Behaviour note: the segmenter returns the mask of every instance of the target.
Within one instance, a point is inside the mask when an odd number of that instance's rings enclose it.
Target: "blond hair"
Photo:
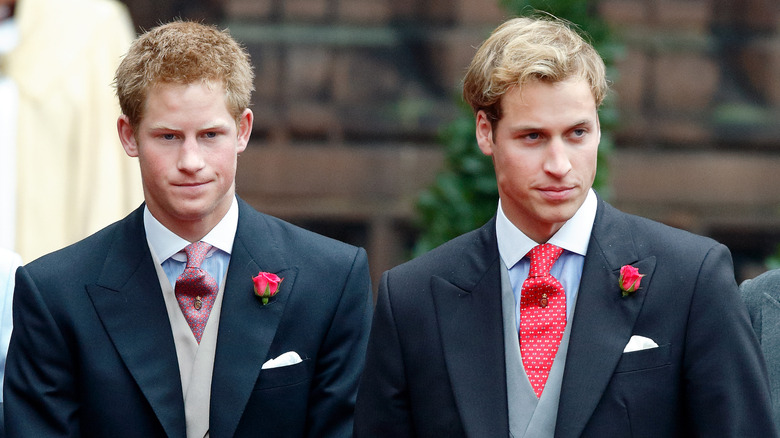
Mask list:
[[[497,28],[479,48],[466,73],[463,86],[463,96],[475,113],[483,109],[492,123],[501,119],[501,98],[511,87],[521,87],[530,80],[537,80],[555,83],[574,77],[587,79],[598,108],[602,104],[608,90],[605,65],[597,51],[576,32],[568,22],[554,17],[522,17],[508,20]]]
[[[204,83],[210,86],[224,85],[227,108],[237,122],[243,112],[250,104],[251,94],[254,89],[254,76],[247,52],[226,31],[220,31],[215,27],[193,22],[175,21],[152,29],[135,40],[117,70],[114,83],[122,112],[127,116],[132,126],[136,127],[140,123],[149,90],[156,85],[163,83],[185,84]]]

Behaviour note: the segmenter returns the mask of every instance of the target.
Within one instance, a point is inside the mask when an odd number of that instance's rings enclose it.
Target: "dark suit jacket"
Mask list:
[[[620,212],[600,200],[585,261],[562,384],[555,436],[560,438],[585,437],[763,437],[774,436],[765,366],[737,290],[729,250],[714,241]],[[500,261],[493,220],[481,228],[460,237],[419,258],[383,274],[355,416],[356,437],[508,437],[507,392],[501,305]],[[622,265],[634,265],[644,275],[640,291],[623,299],[617,280]],[[659,348],[622,354],[632,334],[650,337]]]
[[[751,280],[747,280],[740,285],[740,291],[747,306],[753,328],[757,336],[767,364],[774,410],[775,425],[780,429],[780,268],[765,273]]]
[[[8,437],[185,437],[185,417],[180,379],[172,332],[159,283],[145,237],[141,207],[131,215],[80,242],[24,266],[17,272],[14,308],[14,329],[7,361],[5,396],[6,429]],[[210,430],[211,438],[255,436],[274,437],[345,437],[351,434],[354,402],[370,324],[371,292],[365,251],[301,229],[257,212],[240,200],[238,227],[227,275],[215,357],[211,395]],[[263,270],[285,278],[276,297],[265,307],[254,294],[252,278]],[[297,365],[260,371],[264,362],[292,349],[305,360]]]

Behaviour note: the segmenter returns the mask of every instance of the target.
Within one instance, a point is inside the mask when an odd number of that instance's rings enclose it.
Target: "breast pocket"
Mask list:
[[[293,365],[261,370],[258,380],[248,401],[236,432],[235,436],[256,436],[261,430],[264,437],[293,437],[304,436],[304,430],[307,423],[307,412],[312,375],[313,360],[305,359],[301,362]]]
[[[255,386],[254,391],[258,391],[289,386],[296,385],[309,380],[311,373],[312,359],[306,358],[299,363],[292,365],[265,369],[261,370],[259,378]]]
[[[625,373],[646,370],[670,365],[670,358],[671,344],[666,344],[654,348],[624,353],[617,365],[615,373]]]

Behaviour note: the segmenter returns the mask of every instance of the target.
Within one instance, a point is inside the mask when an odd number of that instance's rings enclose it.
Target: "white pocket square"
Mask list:
[[[293,365],[302,362],[302,360],[298,354],[292,350],[281,355],[274,359],[269,360],[262,365],[262,369],[267,369],[276,368],[280,367]]]
[[[655,348],[659,347],[652,339],[642,336],[637,335],[633,335],[630,339],[628,343],[624,348],[623,353],[625,353]]]

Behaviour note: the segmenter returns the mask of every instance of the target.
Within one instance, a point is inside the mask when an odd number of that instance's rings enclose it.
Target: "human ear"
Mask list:
[[[493,156],[493,148],[494,144],[493,139],[494,138],[493,131],[493,124],[484,110],[479,110],[476,115],[476,137],[478,145],[483,154],[489,156]]]
[[[247,108],[241,115],[238,122],[238,153],[242,152],[246,149],[251,134],[253,123],[253,112]]]
[[[133,157],[138,157],[138,145],[135,136],[135,131],[126,115],[123,114],[119,116],[117,123],[117,128],[119,137],[123,148],[128,156]]]

